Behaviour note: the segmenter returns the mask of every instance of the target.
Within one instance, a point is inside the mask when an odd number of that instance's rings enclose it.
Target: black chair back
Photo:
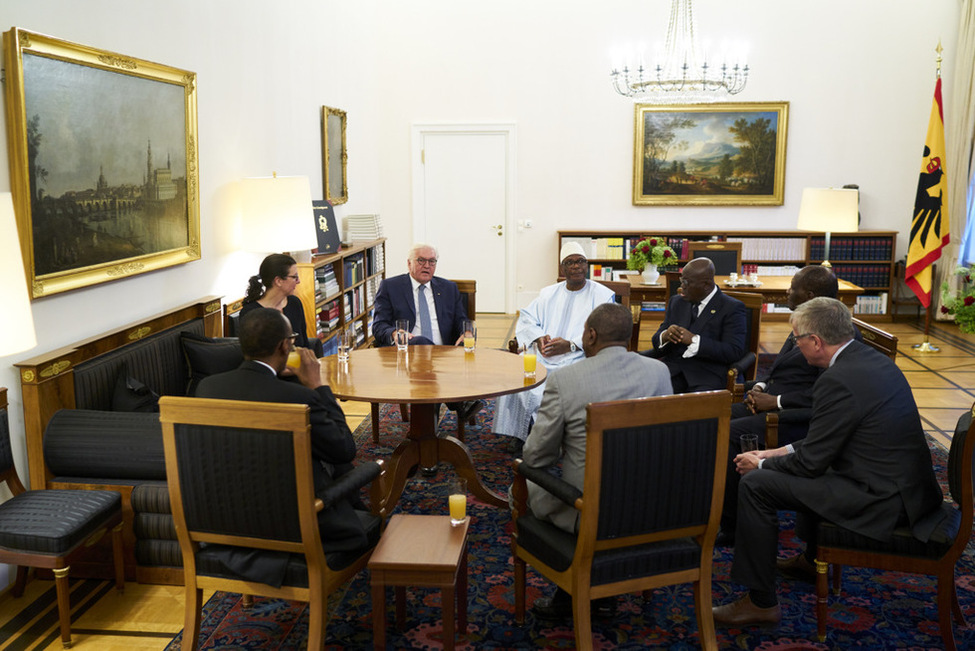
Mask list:
[[[3,387],[0,391],[0,479],[9,471],[13,471],[15,467],[12,452],[8,415],[8,405],[6,395],[7,389]]]

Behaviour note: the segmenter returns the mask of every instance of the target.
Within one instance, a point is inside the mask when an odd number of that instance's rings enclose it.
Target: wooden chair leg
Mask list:
[[[572,607],[575,631],[576,649],[579,651],[592,651],[593,647],[592,640],[591,617],[591,600],[587,588],[584,594],[572,594]]]
[[[395,611],[396,623],[398,630],[403,630],[405,626],[405,586],[397,586],[394,588],[395,600]]]
[[[22,596],[27,583],[30,568],[23,565],[17,566],[17,571],[15,583],[12,589],[12,593],[15,598],[18,598]]]
[[[182,651],[193,651],[197,649],[201,623],[202,607],[202,589],[195,587],[195,577],[188,577],[186,581],[188,585],[185,586],[184,627],[181,647]]]
[[[515,621],[519,626],[524,624],[526,607],[525,598],[526,572],[526,565],[525,561],[515,556],[513,560],[514,564]]]
[[[115,571],[116,589],[120,592],[124,592],[125,583],[122,530],[124,524],[120,523],[112,529],[112,538],[113,556]]]
[[[708,651],[717,651],[718,648],[714,623],[710,573],[706,577],[702,577],[697,581],[693,582],[693,591],[695,599],[695,607],[699,631],[699,640],[702,648]]]
[[[53,569],[55,580],[59,619],[62,643],[65,648],[70,648],[72,644],[71,640],[70,621],[70,591],[68,577],[70,567]]]
[[[817,634],[820,642],[825,642],[826,638],[826,625],[828,605],[828,564],[817,559],[815,562],[817,572],[816,581],[817,604],[816,608],[817,618]],[[836,567],[834,567],[834,577],[836,572]]]
[[[410,414],[409,405],[406,403],[400,403],[399,408],[400,408],[401,420],[404,422],[410,422]]]
[[[463,421],[458,417],[457,426],[457,437],[461,442],[465,441],[464,433],[465,429],[465,425]]]
[[[837,564],[833,564],[833,576],[832,580],[833,590],[834,595],[839,596],[841,592],[842,570],[843,565]]]
[[[939,626],[943,641],[946,651],[955,651],[956,647],[952,627],[952,597],[955,596],[955,589],[953,572],[948,576],[941,575],[938,577],[937,596],[937,602],[939,621]]]
[[[966,618],[965,618],[960,606],[957,596],[957,590],[954,581],[954,574],[953,569],[950,578],[952,589],[952,612],[956,623],[963,628],[967,626]]]
[[[241,607],[247,609],[252,608],[254,603],[253,599],[253,595],[249,594],[241,594]]]
[[[379,403],[371,403],[372,436],[373,443],[379,443],[379,417],[380,407]]]

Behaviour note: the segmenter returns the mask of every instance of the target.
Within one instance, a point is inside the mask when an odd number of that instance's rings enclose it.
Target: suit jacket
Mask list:
[[[329,387],[323,386],[313,390],[296,383],[280,379],[268,368],[254,361],[244,361],[238,369],[210,376],[200,382],[196,395],[202,398],[305,404],[310,407],[312,464],[316,493],[320,492],[350,468],[356,452],[355,444],[344,415]],[[366,530],[349,501],[343,500],[320,512],[318,517],[323,546],[326,552],[357,550],[368,545]],[[283,578],[287,559],[286,553],[279,563],[273,563],[270,567],[262,566],[249,576],[256,580],[271,584]],[[230,568],[242,574],[248,571],[246,564],[234,565],[239,558],[235,556],[233,560],[223,559]]]
[[[672,376],[683,373],[689,385],[720,389],[725,388],[728,367],[742,357],[746,351],[746,311],[743,302],[724,295],[719,288],[692,325],[691,322],[691,303],[676,295],[671,298],[663,322],[651,339],[653,348],[643,354],[662,360],[668,367]],[[701,338],[697,354],[688,358],[682,357],[687,347],[681,344],[667,344],[661,348],[660,336],[669,326],[675,324],[684,327]]]
[[[378,346],[389,346],[394,344],[392,337],[397,319],[408,319],[411,330],[415,326],[417,317],[409,273],[382,280],[376,294],[373,324],[373,334]],[[444,344],[453,345],[463,332],[463,321],[467,316],[459,291],[454,282],[434,276],[429,284],[432,289],[439,330]]]
[[[900,516],[905,510],[915,536],[926,541],[939,521],[931,519],[942,503],[942,493],[933,471],[931,459],[912,392],[903,374],[887,356],[858,341],[853,341],[837,357],[832,366],[821,374],[813,389],[813,413],[806,438],[793,444],[795,453],[764,460],[763,468],[790,474],[800,478],[816,478],[810,489],[819,493],[817,514],[843,527],[878,540],[888,540]]]
[[[523,459],[530,466],[543,468],[554,467],[561,461],[562,479],[582,491],[584,482],[586,449],[586,408],[588,403],[672,394],[669,371],[661,362],[628,352],[621,345],[600,350],[596,355],[552,372],[547,378],[537,418],[524,446]],[[578,512],[532,482],[528,482],[529,504],[534,515],[571,533],[577,529]]]

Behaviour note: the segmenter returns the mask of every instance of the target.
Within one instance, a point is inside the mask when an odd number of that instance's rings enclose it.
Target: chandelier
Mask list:
[[[700,57],[694,38],[694,22],[692,10],[692,0],[672,0],[672,4],[666,41],[664,62],[646,68],[640,60],[634,69],[625,64],[620,71],[614,68],[611,73],[614,89],[620,94],[638,101],[647,101],[653,103],[665,103],[677,100],[684,102],[690,101],[711,102],[720,100],[723,96],[736,94],[745,88],[749,71],[747,64],[737,62],[729,63],[723,61],[716,65],[709,64],[706,57]]]

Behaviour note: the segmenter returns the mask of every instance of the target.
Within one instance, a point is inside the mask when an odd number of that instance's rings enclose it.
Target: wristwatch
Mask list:
[[[575,353],[578,349],[575,343],[570,341],[570,351],[574,353],[574,351]]]

